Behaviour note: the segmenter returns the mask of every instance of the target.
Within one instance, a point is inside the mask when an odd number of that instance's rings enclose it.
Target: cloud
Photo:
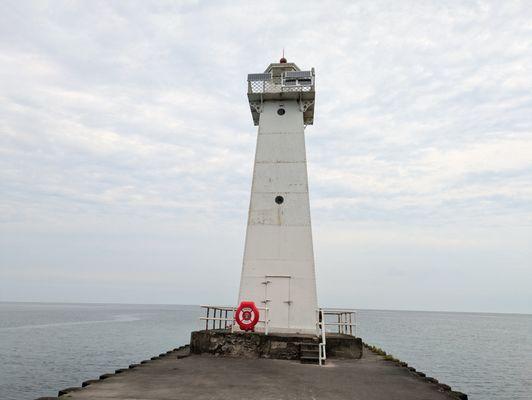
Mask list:
[[[255,134],[245,94],[247,73],[260,72],[285,49],[287,57],[304,68],[316,67],[318,92],[315,125],[306,129],[313,220],[319,231],[317,249],[331,257],[337,224],[341,225],[342,249],[368,243],[378,247],[382,237],[403,238],[405,225],[419,232],[412,241],[428,251],[427,264],[438,264],[441,253],[433,249],[465,249],[460,259],[472,267],[487,261],[494,270],[504,268],[499,260],[486,261],[482,254],[487,247],[500,247],[486,231],[503,230],[521,246],[512,250],[521,255],[516,264],[530,267],[530,254],[525,244],[532,236],[532,74],[531,9],[521,2],[477,2],[450,6],[436,2],[309,3],[273,1],[262,7],[242,2],[131,2],[125,3],[93,2],[36,3],[7,1],[0,6],[0,220],[3,239],[1,269],[23,268],[28,273],[49,269],[59,281],[66,266],[60,255],[61,245],[69,246],[68,234],[84,235],[111,232],[110,244],[133,229],[139,232],[164,232],[166,239],[190,235],[189,246],[198,247],[206,230],[214,242],[226,237],[225,250],[215,246],[207,264],[232,264],[227,282],[237,281],[251,181]],[[94,259],[95,272],[112,269],[115,278],[128,269],[122,252]],[[181,247],[178,254],[169,251],[150,268],[162,272],[178,256],[195,254]],[[365,254],[349,253],[347,262],[357,266],[372,261]],[[410,241],[393,249],[396,259],[408,259]],[[55,239],[49,247],[38,246],[39,237],[49,232]],[[456,231],[470,232],[475,237],[457,243]],[[373,224],[376,230],[348,234],[362,225]],[[380,271],[389,271],[391,261],[379,259]],[[11,271],[9,277],[23,287],[24,279]],[[66,285],[76,273],[72,271],[63,274]],[[32,257],[20,248],[39,249]],[[364,295],[352,301],[364,305]],[[325,298],[335,296],[325,289]]]

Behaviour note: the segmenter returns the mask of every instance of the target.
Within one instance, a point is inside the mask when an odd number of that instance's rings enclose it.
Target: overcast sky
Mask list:
[[[306,129],[311,205],[320,305],[362,308],[512,312],[532,313],[532,2],[415,1],[327,2],[155,2],[137,1],[34,2],[3,0],[0,11],[0,301],[33,301],[234,304],[237,300],[256,136],[246,97],[246,74],[260,72],[279,59],[284,46],[287,58],[305,69],[316,68],[317,90],[315,125]]]

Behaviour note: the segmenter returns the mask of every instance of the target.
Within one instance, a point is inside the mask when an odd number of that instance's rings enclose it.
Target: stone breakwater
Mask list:
[[[111,373],[102,374],[99,378],[86,381],[80,386],[60,390],[57,397],[43,397],[38,400],[52,399],[97,400],[142,398],[148,400],[192,399],[197,400],[217,398],[242,397],[293,400],[312,397],[334,400],[341,399],[390,400],[397,399],[424,400],[467,399],[467,395],[454,391],[447,385],[443,384],[374,347],[365,345],[362,357],[358,359],[333,358],[325,367],[301,364],[294,360],[282,360],[267,358],[247,358],[225,357],[219,354],[191,354],[189,345],[177,348]]]
[[[453,391],[451,387],[447,384],[441,383],[435,378],[427,376],[425,373],[416,370],[416,368],[410,366],[406,363],[396,358],[392,355],[383,350],[378,347],[374,346],[364,343],[364,348],[378,355],[383,357],[384,360],[395,364],[400,367],[409,369],[408,370],[412,373],[429,383],[437,385],[441,388],[442,391],[448,391],[450,395],[457,399],[462,400],[468,400],[468,395],[458,391]]]
[[[129,365],[128,368],[121,368],[114,371],[114,373],[107,373],[100,375],[98,379],[93,379],[82,382],[80,387],[71,387],[59,390],[57,397],[40,397],[35,400],[52,400],[70,396],[70,394],[81,390],[87,386],[102,382],[107,379],[130,370],[146,365],[154,361],[163,359],[164,358],[173,357],[180,359],[189,356],[189,345],[184,345],[160,354],[149,359],[140,361],[139,363]]]

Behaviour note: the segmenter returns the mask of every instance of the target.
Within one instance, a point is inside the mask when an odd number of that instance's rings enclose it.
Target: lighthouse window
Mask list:
[[[285,110],[283,108],[279,108],[277,111],[277,114],[281,116],[285,114]]]
[[[280,205],[281,204],[284,202],[284,198],[282,196],[278,196],[275,198],[275,202]]]

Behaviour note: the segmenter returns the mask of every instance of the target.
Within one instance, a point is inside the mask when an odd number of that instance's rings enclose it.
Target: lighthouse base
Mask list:
[[[206,353],[221,356],[239,358],[262,358],[296,360],[301,359],[301,344],[318,344],[318,336],[310,334],[293,334],[271,333],[267,335],[257,332],[234,332],[221,329],[219,330],[204,330],[192,332],[190,346],[191,353],[196,354]],[[363,344],[361,339],[349,335],[333,334],[326,334],[326,352],[328,358],[340,358],[357,359],[362,357]]]

